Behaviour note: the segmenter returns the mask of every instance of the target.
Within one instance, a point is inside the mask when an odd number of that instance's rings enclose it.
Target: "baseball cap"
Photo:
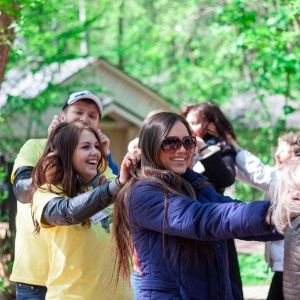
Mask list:
[[[71,105],[75,103],[76,101],[84,99],[89,99],[93,101],[97,106],[99,110],[100,116],[103,112],[103,107],[101,101],[97,96],[93,94],[89,91],[85,90],[86,91],[81,91],[73,93],[70,95],[62,109],[65,109],[66,107]]]

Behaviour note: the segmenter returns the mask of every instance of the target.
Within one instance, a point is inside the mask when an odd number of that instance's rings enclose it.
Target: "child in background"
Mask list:
[[[291,159],[300,154],[300,132],[295,133],[291,131],[290,133],[286,133],[280,136],[278,140],[278,147],[275,156],[275,166],[273,167],[264,164],[258,157],[246,150],[241,148],[237,143],[235,139],[231,138],[229,142],[233,145],[237,152],[236,159],[236,165],[237,169],[236,176],[238,180],[253,187],[261,190],[265,192],[264,199],[271,199],[268,193],[271,185],[275,182],[276,178],[282,178],[281,170]],[[283,279],[283,265],[284,241],[280,240],[266,243],[265,258],[269,266],[274,273],[268,295],[267,300],[284,300],[282,287]]]

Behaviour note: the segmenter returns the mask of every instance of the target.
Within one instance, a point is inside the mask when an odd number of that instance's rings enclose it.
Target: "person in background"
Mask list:
[[[218,106],[210,102],[202,102],[204,103],[187,104],[182,106],[180,113],[181,116],[185,117],[192,129],[197,139],[197,153],[194,164],[194,170],[201,173],[209,179],[219,193],[224,193],[225,189],[235,183],[235,157],[236,153],[233,147],[228,143],[227,138],[228,134],[236,139],[233,127]],[[201,167],[196,166],[201,163]]]
[[[179,113],[185,117],[192,129],[197,139],[197,149],[194,162],[193,170],[201,173],[208,178],[218,192],[223,194],[227,188],[235,183],[235,160],[236,152],[232,146],[228,143],[227,134],[236,138],[232,124],[228,120],[219,107],[211,102],[203,102],[183,105]],[[236,247],[233,239],[228,239],[227,241],[229,264],[229,272],[231,281],[236,285],[241,295],[243,295],[242,283]]]
[[[129,170],[137,161],[136,156],[130,152],[125,155],[121,168],[120,175],[113,181],[109,182],[101,176],[106,167],[107,163],[98,133],[93,128],[78,122],[63,122],[52,131],[49,137],[43,153],[32,173],[33,201],[32,208],[34,225],[37,233],[44,236],[48,247],[48,257],[49,269],[46,284],[47,290],[46,299],[60,299],[64,300],[73,299],[91,300],[100,297],[104,299],[124,299],[127,293],[115,294],[109,283],[112,271],[110,243],[109,224],[100,222],[109,217],[109,211],[105,210],[110,204],[120,189],[126,182],[130,175]]]
[[[135,167],[130,180],[122,189],[118,195],[115,203],[113,232],[115,257],[115,270],[116,280],[121,276],[129,280],[131,272],[130,260],[136,248],[139,265],[143,274],[139,295],[139,300],[146,299],[158,300],[171,299],[226,299],[230,300],[242,298],[236,287],[231,283],[228,272],[227,239],[234,238],[261,240],[282,239],[281,235],[273,231],[272,222],[269,207],[270,201],[256,201],[249,203],[245,203],[220,194],[209,184],[204,176],[190,169],[191,164],[196,146],[196,140],[190,127],[186,120],[178,114],[165,112],[161,112],[149,117],[142,126],[139,138],[139,146],[141,150],[141,160]]]
[[[290,214],[299,214],[299,207],[294,204],[300,201],[300,165],[299,156],[288,161],[282,169],[282,177],[271,185],[270,190],[270,197],[272,204],[274,219],[274,223],[278,231],[284,234],[284,249],[283,272],[283,298],[286,300],[292,300],[299,299],[300,289],[300,276],[299,272],[300,268],[300,216],[291,221]],[[288,212],[288,217],[286,221],[282,219],[281,214],[282,209]]]
[[[282,179],[281,170],[289,161],[300,154],[300,132],[289,132],[281,135],[278,139],[278,146],[275,155],[275,165],[273,166],[266,165],[256,156],[250,152],[240,147],[234,138],[228,136],[228,138],[237,152],[236,161],[237,173],[237,180],[256,188],[265,192],[264,199],[270,199],[269,190],[271,186],[278,178]],[[267,300],[283,300],[283,272],[284,242],[283,240],[266,243],[265,256],[268,265],[274,273],[268,294]]]
[[[41,300],[45,299],[46,290],[46,283],[48,272],[48,248],[43,236],[33,236],[34,228],[32,222],[30,200],[30,195],[32,190],[30,185],[31,181],[31,174],[44,149],[47,139],[30,139],[24,144],[15,160],[11,177],[14,193],[18,200],[16,222],[15,257],[14,263],[10,280],[16,282],[16,295],[18,300],[28,299],[35,300]],[[48,129],[49,134],[61,121],[79,121],[88,124],[98,131],[105,154],[108,155],[108,161],[113,161],[109,149],[109,140],[102,132],[98,130],[103,109],[101,101],[97,96],[88,91],[80,91],[82,92],[72,93],[67,100],[59,117],[55,115]],[[110,181],[116,177],[108,167],[104,174]]]

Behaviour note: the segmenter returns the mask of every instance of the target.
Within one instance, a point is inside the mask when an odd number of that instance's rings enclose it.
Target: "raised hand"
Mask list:
[[[109,146],[110,148],[110,141],[108,137],[98,128],[97,131],[98,134],[104,151],[106,156],[111,152]]]
[[[137,148],[132,151],[134,152],[127,152],[127,154],[125,155],[121,165],[119,180],[119,182],[121,185],[125,185],[128,180],[129,180],[131,176],[131,172],[134,168],[137,162],[138,163],[140,160],[141,156],[141,152],[139,148]]]
[[[59,116],[58,115],[54,115],[52,121],[49,126],[48,129],[48,137],[49,137],[54,128],[58,126],[61,122],[61,120]]]

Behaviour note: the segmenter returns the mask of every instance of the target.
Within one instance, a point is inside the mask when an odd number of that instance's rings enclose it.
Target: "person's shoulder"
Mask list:
[[[138,186],[151,185],[158,185],[160,184],[155,181],[151,179],[139,179],[141,180],[137,180],[134,185],[134,186]]]
[[[45,145],[47,141],[47,139],[31,139],[27,141],[26,142],[20,150],[15,160],[12,173],[12,183],[14,179],[13,177],[18,168],[25,166],[33,167],[37,164],[38,160],[41,156],[45,147]]]
[[[292,230],[297,232],[299,235],[300,231],[300,216],[296,217],[296,218],[292,220],[291,224],[292,226]]]
[[[291,247],[292,246],[287,246],[291,243],[295,243],[296,241],[297,246],[300,242],[300,216],[299,216],[293,220],[292,221],[290,225],[288,224],[285,230],[284,234],[284,238],[285,248],[287,247]]]
[[[38,200],[38,204],[41,200],[48,202],[51,199],[58,197],[63,197],[67,196],[62,192],[62,190],[61,186],[57,186],[50,184],[45,184],[43,185],[35,191],[33,198]]]
[[[162,190],[163,188],[162,184],[153,180],[149,179],[141,179],[136,181],[133,186],[133,190],[146,191],[150,190],[148,189],[158,190]]]
[[[46,143],[47,143],[47,139],[45,138],[41,139],[31,139],[27,140],[27,142],[23,145],[31,145],[39,147],[45,147]]]
[[[188,168],[184,174],[181,176],[192,185],[200,183],[208,180],[207,177],[200,173],[193,170],[189,168]]]
[[[46,137],[45,139],[30,139],[26,141],[22,147],[21,151],[26,151],[26,149],[31,148],[41,149],[44,150],[47,140]]]

